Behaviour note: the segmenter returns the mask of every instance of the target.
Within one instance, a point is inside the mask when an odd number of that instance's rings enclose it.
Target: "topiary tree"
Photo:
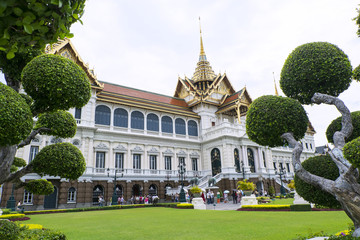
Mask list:
[[[360,136],[360,111],[354,111],[356,112],[351,112],[351,119],[353,127],[353,130],[351,135],[344,140],[347,142],[351,141]],[[333,143],[333,141],[332,137],[333,137],[335,132],[341,130],[341,125],[342,117],[339,117],[337,118],[331,122],[326,131],[326,135],[328,142]]]
[[[335,132],[332,139],[335,146],[329,153],[331,160],[337,165],[339,176],[335,179],[329,179],[312,173],[304,168],[301,163],[300,158],[303,149],[302,143],[298,141],[299,135],[295,136],[291,126],[284,128],[284,132],[280,133],[282,139],[286,140],[291,146],[294,146],[292,159],[296,176],[308,184],[315,186],[335,197],[349,217],[354,223],[355,229],[353,236],[360,237],[360,191],[358,161],[354,156],[358,154],[359,142],[354,142],[348,143],[348,154],[344,155],[342,151],[345,144],[345,140],[350,137],[353,129],[350,112],[343,102],[336,97],[343,91],[347,89],[351,81],[352,69],[350,62],[346,55],[336,46],[332,44],[324,42],[317,42],[302,45],[296,48],[288,57],[281,72],[281,77],[280,84],[283,91],[287,96],[295,99],[304,104],[314,103],[319,104],[323,103],[334,105],[342,115],[342,119],[341,130]],[[282,124],[288,124],[287,119],[298,119],[298,121],[304,121],[303,125],[308,123],[302,112],[286,109],[283,116],[279,118],[272,117],[273,113],[282,105],[277,101],[269,101],[268,98],[263,98],[261,105],[267,106],[267,111],[261,111],[259,107],[254,108],[250,106],[249,112],[254,111],[258,113],[247,116],[246,125],[249,138],[259,144],[271,146],[281,146],[280,141],[273,143],[273,139],[279,137],[278,126]],[[255,137],[253,136],[264,134],[264,118],[268,121],[265,126],[271,129],[266,132],[267,136]],[[260,142],[258,139],[269,139]],[[263,118],[256,117],[262,114]]]
[[[341,207],[340,203],[336,200],[334,196],[322,190],[318,187],[307,183],[301,179],[298,175],[295,175],[294,181],[296,190],[298,194],[308,201],[314,203],[331,208],[339,208]],[[339,176],[339,170],[329,155],[320,155],[322,156],[317,156],[309,158],[302,163],[302,167],[309,172],[318,176],[323,177],[330,180],[336,180]]]

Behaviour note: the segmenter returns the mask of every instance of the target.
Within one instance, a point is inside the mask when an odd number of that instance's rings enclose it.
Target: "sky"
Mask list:
[[[279,86],[280,72],[287,57],[297,46],[310,42],[325,41],[335,44],[347,54],[354,68],[360,64],[360,38],[356,36],[357,27],[353,18],[357,15],[358,1],[351,0],[342,1],[336,0],[184,0],[178,1],[162,0],[87,0],[82,24],[78,23],[74,24],[71,29],[75,36],[71,40],[81,57],[95,72],[99,80],[162,94],[173,97],[178,77],[192,77],[197,63],[200,50],[199,17],[201,18],[201,26],[205,51],[207,58],[216,74],[225,72],[236,91],[245,87],[253,100],[263,95],[274,94],[274,77],[280,95],[284,96]],[[334,106],[323,105],[305,106],[310,120],[316,131],[315,144],[319,146],[327,143],[325,132],[331,121],[340,115]],[[353,81],[349,89],[339,96],[352,111],[360,110],[360,83]]]

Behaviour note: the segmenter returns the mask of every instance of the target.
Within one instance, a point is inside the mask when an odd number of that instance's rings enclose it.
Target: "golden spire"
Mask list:
[[[275,95],[278,96],[279,96],[277,89],[275,78],[274,73],[273,71],[274,84],[275,90]]]
[[[203,45],[202,36],[202,34],[200,22],[200,18],[199,16],[200,35],[200,53],[199,60],[192,79],[193,80],[196,82],[199,81],[212,81],[216,76],[210,65],[210,64],[207,60]]]
[[[201,25],[200,18],[199,16],[199,20],[200,34],[200,55],[205,55],[204,47],[203,46],[202,36]]]

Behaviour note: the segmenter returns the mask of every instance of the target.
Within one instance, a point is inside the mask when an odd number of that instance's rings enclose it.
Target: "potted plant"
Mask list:
[[[241,181],[238,181],[237,184],[237,189],[239,189],[243,191],[245,196],[250,196],[254,190],[255,188],[255,186],[253,182],[248,182],[246,178],[245,180]]]
[[[200,197],[202,192],[201,188],[200,188],[196,185],[193,186],[189,189],[191,193],[192,193],[195,198],[198,197]]]

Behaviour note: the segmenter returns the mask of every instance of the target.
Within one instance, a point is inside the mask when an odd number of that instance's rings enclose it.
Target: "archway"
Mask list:
[[[214,176],[221,172],[221,158],[219,149],[215,148],[211,151],[211,158],[212,172],[212,176]]]
[[[142,190],[139,184],[135,184],[134,186],[133,184],[132,191],[132,196],[138,196],[142,195]]]
[[[96,185],[93,189],[93,195],[92,197],[93,205],[99,205],[99,198],[100,194],[102,196],[104,196],[104,188],[100,185]]]
[[[51,209],[56,208],[57,204],[57,189],[54,185],[54,192],[50,194],[45,196],[44,201],[44,209]]]

